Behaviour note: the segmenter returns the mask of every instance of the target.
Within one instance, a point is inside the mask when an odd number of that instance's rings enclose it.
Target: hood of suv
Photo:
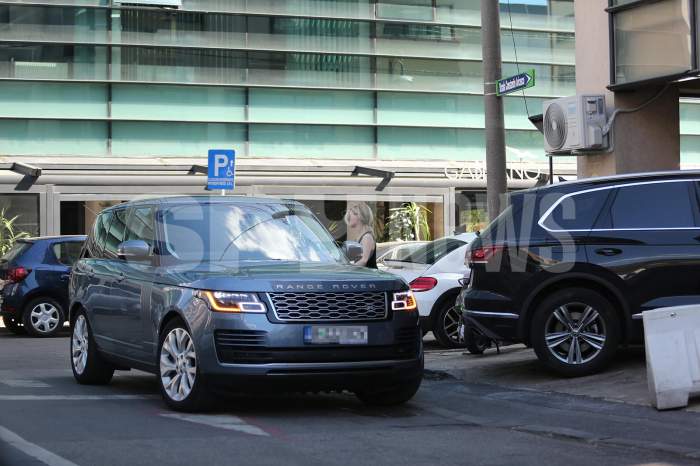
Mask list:
[[[341,264],[307,264],[295,262],[243,265],[207,264],[193,266],[192,264],[174,267],[163,268],[156,273],[154,280],[158,284],[217,291],[266,292],[334,292],[387,291],[408,288],[404,281],[395,275],[367,268]]]

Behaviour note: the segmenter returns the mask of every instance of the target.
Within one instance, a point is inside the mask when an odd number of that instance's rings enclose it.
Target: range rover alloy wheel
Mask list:
[[[200,411],[208,405],[208,394],[204,386],[197,362],[196,348],[192,337],[189,331],[181,321],[175,320],[168,324],[162,334],[159,349],[159,366],[158,377],[161,393],[165,401],[171,408],[182,411]]]
[[[54,300],[50,298],[38,298],[31,301],[25,308],[23,316],[23,323],[25,328],[30,335],[37,336],[47,337],[55,335],[61,328],[64,322],[63,313],[60,305]]]
[[[93,385],[101,385],[109,383],[113,376],[115,368],[102,358],[98,350],[91,332],[91,328],[84,311],[80,310],[73,321],[70,345],[70,358],[72,370],[75,378],[80,384]]]
[[[558,291],[543,301],[538,307],[533,318],[531,338],[533,347],[539,359],[556,372],[568,376],[581,376],[600,371],[610,362],[617,348],[619,337],[619,320],[611,303],[603,295],[583,287]]]

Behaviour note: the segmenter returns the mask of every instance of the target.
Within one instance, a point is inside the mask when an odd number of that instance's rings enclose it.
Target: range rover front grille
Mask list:
[[[268,294],[277,318],[283,321],[344,321],[381,320],[387,318],[387,300],[386,293],[382,292],[350,293],[303,293],[282,292]]]

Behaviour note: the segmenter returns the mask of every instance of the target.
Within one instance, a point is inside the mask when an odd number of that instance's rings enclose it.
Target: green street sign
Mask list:
[[[499,80],[498,79],[497,86],[496,95],[501,96],[522,90],[536,86],[535,85],[535,69],[530,69],[520,74]]]

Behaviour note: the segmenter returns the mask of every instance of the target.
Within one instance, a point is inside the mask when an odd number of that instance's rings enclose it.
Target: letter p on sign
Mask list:
[[[228,150],[220,149],[218,150],[210,150],[208,154],[208,169],[207,190],[219,190],[234,189],[235,185],[235,150]]]

